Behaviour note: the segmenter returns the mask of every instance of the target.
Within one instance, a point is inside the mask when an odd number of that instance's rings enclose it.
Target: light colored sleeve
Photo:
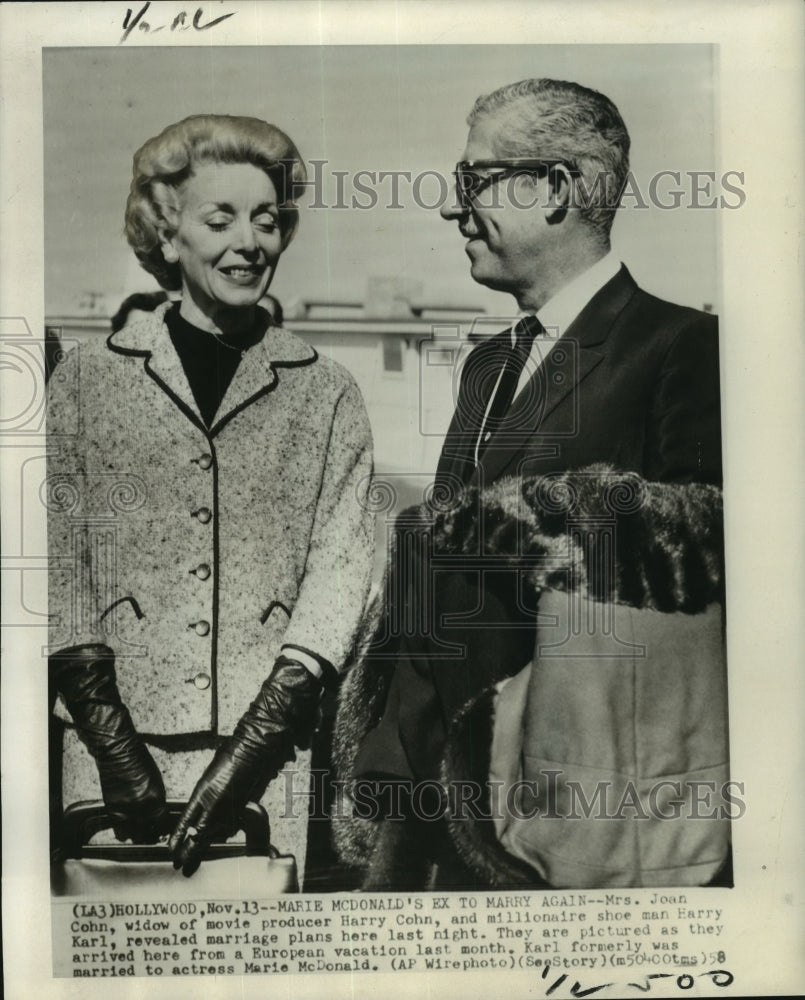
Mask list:
[[[335,408],[324,470],[304,577],[291,621],[283,639],[285,654],[293,657],[294,647],[340,670],[352,648],[364,610],[370,587],[375,547],[375,517],[367,500],[373,468],[371,428],[360,391],[350,378]]]
[[[47,510],[48,556],[49,651],[53,653],[70,646],[105,641],[99,613],[99,562],[106,557],[107,540],[102,524],[93,529],[88,514],[89,503],[85,452],[82,439],[82,395],[81,372],[83,348],[75,347],[66,354],[55,367],[48,384],[47,399],[47,475],[40,494]]]

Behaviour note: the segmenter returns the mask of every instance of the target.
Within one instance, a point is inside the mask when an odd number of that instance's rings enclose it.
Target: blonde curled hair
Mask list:
[[[306,169],[297,148],[289,137],[277,127],[258,118],[221,115],[195,115],[167,127],[158,135],[148,140],[134,155],[132,180],[125,213],[125,235],[140,263],[168,291],[182,288],[181,272],[178,263],[168,263],[163,256],[160,238],[162,233],[175,231],[180,209],[179,188],[193,173],[195,166],[204,163],[236,164],[247,163],[265,171],[275,185],[279,201],[279,222],[283,249],[291,242],[298,225],[298,210],[295,201],[306,181]]]

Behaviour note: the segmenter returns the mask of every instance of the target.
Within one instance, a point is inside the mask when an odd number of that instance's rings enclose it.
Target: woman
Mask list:
[[[351,646],[369,587],[373,550],[373,518],[362,501],[371,471],[371,436],[363,402],[351,375],[272,322],[259,304],[299,223],[294,199],[306,174],[292,140],[274,126],[253,118],[202,115],[171,125],[137,151],[126,213],[126,236],[139,260],[167,291],[181,291],[181,302],[163,304],[111,336],[67,356],[51,381],[48,420],[50,455],[48,479],[52,685],[76,729],[65,740],[65,799],[85,797],[95,768],[118,835],[153,839],[165,830],[164,796],[191,798],[171,840],[176,865],[191,875],[212,837],[229,833],[246,799],[259,799],[268,782],[313,732],[321,688],[336,676]]]

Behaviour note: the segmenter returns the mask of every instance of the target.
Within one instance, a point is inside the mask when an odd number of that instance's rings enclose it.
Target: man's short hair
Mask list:
[[[499,137],[497,154],[502,157],[532,157],[562,160],[578,172],[576,199],[581,218],[602,237],[607,240],[629,171],[629,134],[617,108],[610,99],[596,91],[571,82],[534,78],[507,85],[478,98],[467,120],[471,127],[479,118],[505,111],[508,117],[506,133]]]

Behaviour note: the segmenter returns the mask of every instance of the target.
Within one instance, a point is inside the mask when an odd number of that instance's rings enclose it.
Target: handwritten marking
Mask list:
[[[151,0],[147,0],[141,9],[135,14],[131,8],[127,8],[123,21],[123,32],[119,44],[123,44],[129,37],[132,31],[136,28],[140,31],[155,34],[169,25],[163,24],[155,26],[143,18],[151,6]],[[235,12],[224,14],[205,24],[201,23],[204,13],[200,6],[195,12],[192,19],[192,29],[205,32],[233,16]],[[174,17],[169,26],[170,31],[181,30],[188,30],[191,26],[188,22],[188,11],[182,10]]]
[[[645,976],[642,983],[630,982],[625,985],[643,992],[651,992],[651,981],[659,979],[675,979],[675,985],[682,991],[690,990],[694,984],[694,979],[709,975],[712,979],[712,985],[723,988],[732,984],[734,980],[733,974],[724,969],[705,970],[695,977],[688,973],[679,974],[673,973],[656,973]],[[581,998],[615,985],[611,982],[582,989],[581,982],[577,981],[569,989],[570,997]],[[544,996],[551,996],[567,978],[566,974],[561,974],[546,990]],[[542,968],[541,977],[544,981],[554,968],[548,963]]]

